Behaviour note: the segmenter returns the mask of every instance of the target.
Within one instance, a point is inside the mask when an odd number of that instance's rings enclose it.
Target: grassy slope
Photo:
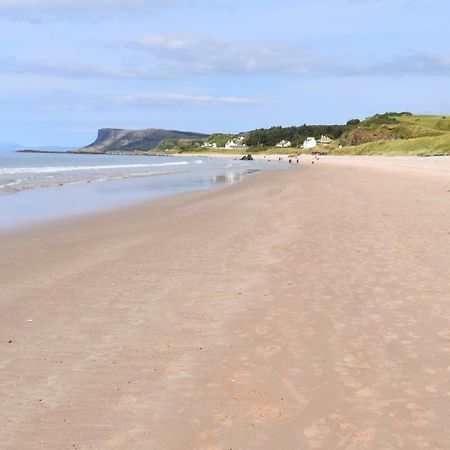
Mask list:
[[[450,116],[430,115],[414,115],[412,116],[404,116],[398,117],[399,121],[406,124],[418,126],[428,129],[444,131],[450,132]]]
[[[441,136],[423,137],[404,140],[392,141],[378,141],[350,147],[345,147],[341,149],[335,148],[330,151],[331,154],[352,154],[356,155],[360,154],[371,155],[414,155],[418,156],[435,155],[450,155],[450,132]]]
[[[354,146],[346,146],[338,149],[338,141],[327,147],[318,147],[315,151],[323,151],[331,154],[376,155],[416,155],[420,156],[431,155],[450,155],[450,116],[432,115],[403,115],[394,117],[399,123],[391,124],[369,124],[366,128],[362,122],[360,129],[369,131],[374,139],[378,136],[388,136],[383,139]],[[298,148],[282,149],[273,147],[259,148],[252,147],[244,151],[235,150],[229,153],[238,154],[297,154],[304,152]],[[210,153],[217,153],[221,154],[226,152],[223,148],[213,149],[203,149],[199,147],[183,149],[183,152]],[[216,141],[222,145],[233,136],[229,135],[212,135],[209,139],[210,143]],[[392,136],[399,136],[405,138],[392,140]]]
[[[337,154],[361,154],[374,155],[378,154],[391,155],[417,155],[421,156],[430,155],[450,155],[450,116],[426,115],[414,115],[412,116],[405,115],[396,117],[400,124],[393,125],[381,125],[377,129],[387,128],[398,130],[398,133],[408,136],[408,139],[398,140],[383,140],[365,143],[359,145],[340,148],[332,148],[330,153]]]

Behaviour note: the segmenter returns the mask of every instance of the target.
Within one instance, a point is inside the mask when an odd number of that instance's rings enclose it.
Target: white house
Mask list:
[[[235,141],[233,140],[229,140],[225,145],[225,149],[230,150],[234,150],[243,149],[247,148],[247,146],[244,142],[246,137],[242,136]]]
[[[202,148],[215,148],[213,149],[217,148],[217,144],[215,143],[204,143],[202,146]]]
[[[276,147],[279,148],[289,148],[291,147],[291,143],[292,142],[283,140],[277,144]]]
[[[317,146],[317,142],[315,138],[313,137],[308,137],[304,142],[302,148],[305,149],[311,149],[316,147]]]

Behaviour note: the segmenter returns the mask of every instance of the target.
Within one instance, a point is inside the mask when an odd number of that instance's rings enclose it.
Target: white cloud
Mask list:
[[[131,94],[113,97],[113,101],[118,104],[127,105],[140,105],[142,106],[154,104],[174,104],[178,103],[185,104],[212,105],[254,105],[271,103],[267,100],[254,98],[227,96],[192,95],[180,93],[166,93],[162,94],[156,93],[139,93],[135,94]]]
[[[80,63],[76,62],[39,59],[0,58],[0,73],[27,73],[78,78],[87,77],[96,77],[134,79],[152,79],[177,78],[193,75],[225,74],[229,75],[254,74],[285,74],[298,75],[317,72],[324,64],[324,58],[319,58],[302,51],[299,47],[283,44],[253,44],[216,39],[210,37],[193,34],[159,34],[139,37],[127,43],[128,48],[136,49],[140,52],[134,64],[121,65],[120,63],[112,66]]]
[[[88,89],[59,86],[54,86],[37,91],[22,93],[16,93],[10,97],[4,92],[0,92],[4,100],[1,106],[9,110],[14,109],[23,110],[27,104],[26,111],[36,114],[44,113],[53,115],[71,113],[108,114],[114,111],[121,111],[125,116],[131,111],[156,108],[156,110],[163,106],[173,107],[190,106],[202,108],[217,107],[227,108],[263,106],[272,104],[273,100],[262,98],[214,94],[199,92],[171,92],[145,91],[127,92],[119,94],[112,90],[98,92]]]
[[[23,59],[12,57],[4,57],[0,59],[0,73],[22,73],[44,75],[81,78],[88,77],[125,77],[126,73],[120,70],[109,68],[102,66],[95,66],[70,62],[61,61],[57,61],[49,59]]]
[[[158,61],[158,69],[165,67],[167,72],[180,75],[199,74],[267,74],[290,75],[339,76],[384,75],[393,76],[404,75],[443,76],[450,75],[450,54],[430,54],[418,53],[398,56],[388,60],[371,61],[366,63],[356,59],[342,62],[329,55],[313,54],[297,46],[284,44],[252,44],[192,34],[163,34],[142,36],[133,40],[131,45],[147,53]]]
[[[442,76],[450,76],[450,54],[435,54],[413,53],[412,54],[404,55],[384,61],[378,61],[367,63],[355,63],[346,65],[341,67],[340,72],[343,75],[358,76]]]
[[[417,53],[403,56],[392,62],[380,66],[380,71],[384,71],[393,74],[404,74],[429,75],[447,76],[450,75],[450,54],[429,54]]]
[[[82,14],[83,16],[102,15],[106,15],[114,13],[134,13],[138,11],[152,11],[160,8],[183,4],[183,0],[0,0],[0,17],[7,17],[22,20],[36,19],[40,20],[59,17],[68,18],[74,18],[73,14]],[[188,0],[192,5],[205,6],[215,6],[224,4],[226,0]]]
[[[164,51],[183,51],[195,49],[204,44],[206,40],[199,35],[179,34],[160,34],[158,35],[151,35],[141,36],[135,39],[134,43],[141,48]],[[210,43],[213,41],[209,38],[206,42]]]
[[[0,0],[0,9],[4,11],[28,11],[32,10],[41,11],[61,11],[79,9],[95,9],[122,10],[140,8],[148,6],[153,7],[174,3],[177,0],[75,0]]]
[[[227,74],[260,73],[303,74],[318,70],[326,62],[296,46],[285,44],[269,44],[261,43],[255,44],[219,39],[193,34],[161,34],[136,37],[130,44],[135,48],[145,51],[150,55],[158,59],[160,63],[172,65],[183,72],[193,74],[223,73]]]
[[[122,65],[111,66],[91,64],[84,64],[71,61],[65,61],[49,59],[27,59],[12,57],[0,57],[0,74],[30,74],[66,78],[100,78],[123,79],[142,79],[171,78],[180,69],[174,65],[158,65],[150,64],[138,66],[130,66],[126,67]]]
[[[113,65],[85,64],[76,62],[47,59],[22,59],[15,57],[0,57],[0,74],[25,74],[56,77],[69,79],[73,78],[86,79],[103,78],[126,80],[174,79],[200,75],[218,76],[229,75],[252,75],[263,74],[287,76],[316,76],[320,77],[341,76],[450,76],[450,54],[414,53],[399,56],[384,60],[372,61],[350,60],[343,62],[321,55],[313,55],[292,45],[275,44],[261,45],[214,39],[198,35],[167,34],[144,36],[133,40],[130,45],[142,52],[133,64],[124,64],[119,61]]]

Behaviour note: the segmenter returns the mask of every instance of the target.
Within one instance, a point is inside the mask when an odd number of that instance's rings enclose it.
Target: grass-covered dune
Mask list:
[[[386,141],[377,141],[361,144],[357,146],[352,146],[340,148],[335,147],[330,150],[330,154],[374,155],[388,155],[395,156],[399,155],[422,156],[437,156],[450,155],[450,132],[444,135],[414,138],[404,140]]]
[[[450,116],[434,115],[413,115],[409,113],[388,113],[370,117],[342,135],[339,142],[343,147],[335,146],[329,149],[332,154],[358,154],[415,155],[423,156],[430,155],[450,155]]]

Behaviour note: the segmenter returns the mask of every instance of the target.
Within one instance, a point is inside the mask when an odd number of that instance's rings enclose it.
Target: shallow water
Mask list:
[[[196,170],[198,166],[204,163],[203,159],[188,158],[184,160],[180,158],[102,155],[47,154],[31,153],[0,152],[0,192],[6,192],[37,188],[98,181],[105,181],[124,178],[158,175],[165,173],[172,173],[191,172]]]
[[[285,167],[277,162],[259,161],[236,161],[231,159],[207,158],[153,157],[99,155],[38,154],[4,152],[0,154],[0,228],[5,229],[62,217],[105,210],[171,194],[209,188],[237,182],[252,172]]]

